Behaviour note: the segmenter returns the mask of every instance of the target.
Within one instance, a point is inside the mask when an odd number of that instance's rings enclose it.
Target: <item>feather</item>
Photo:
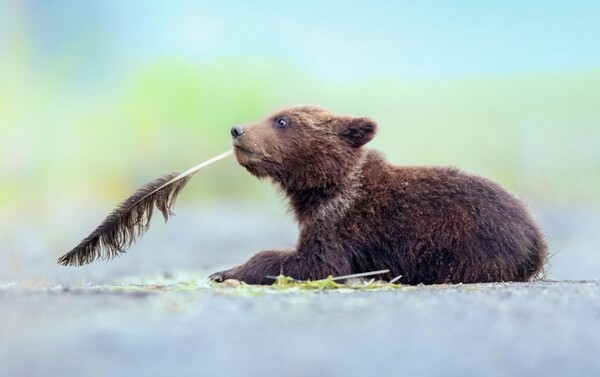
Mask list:
[[[59,258],[57,263],[64,266],[79,266],[90,263],[97,259],[108,260],[126,252],[127,248],[148,230],[155,206],[161,212],[166,222],[173,213],[171,209],[178,195],[195,172],[211,164],[232,155],[234,151],[230,150],[181,173],[173,173],[165,175],[145,185],[139,189],[131,196],[117,206],[90,235],[85,238],[73,249]]]

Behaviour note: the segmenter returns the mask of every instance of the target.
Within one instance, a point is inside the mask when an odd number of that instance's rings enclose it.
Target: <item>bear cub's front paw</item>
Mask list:
[[[228,270],[220,271],[221,272],[216,272],[212,274],[208,277],[208,280],[214,282],[221,283],[229,279],[237,279],[233,276],[232,272],[233,268]]]

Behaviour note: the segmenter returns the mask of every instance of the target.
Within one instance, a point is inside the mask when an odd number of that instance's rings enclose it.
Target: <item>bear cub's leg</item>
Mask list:
[[[335,276],[346,275],[352,273],[350,265],[346,263],[339,263],[335,265],[330,263],[324,263],[322,258],[317,257],[308,253],[300,253],[292,249],[285,250],[271,250],[259,252],[251,258],[245,263],[228,270],[223,271],[212,274],[209,278],[211,281],[221,282],[228,279],[234,279],[242,281],[248,284],[256,284],[269,285],[274,283],[273,279],[266,276],[277,276],[281,274],[300,280],[316,280],[325,278],[330,275]]]
[[[272,284],[274,280],[265,276],[276,276],[282,273],[284,261],[294,254],[294,250],[268,250],[257,253],[245,263],[230,269],[212,274],[209,279],[213,281],[220,282],[230,279],[234,279],[242,281],[249,284]]]

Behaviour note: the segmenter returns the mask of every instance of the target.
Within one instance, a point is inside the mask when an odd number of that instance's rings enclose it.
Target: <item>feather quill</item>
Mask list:
[[[59,258],[57,263],[64,266],[82,266],[98,259],[108,260],[126,252],[127,248],[148,230],[155,206],[161,212],[166,222],[173,213],[171,209],[178,195],[194,173],[207,166],[232,155],[233,151],[231,150],[195,166],[181,173],[173,173],[165,175],[145,185],[139,189],[131,196],[117,206],[90,235],[85,238],[73,249]]]

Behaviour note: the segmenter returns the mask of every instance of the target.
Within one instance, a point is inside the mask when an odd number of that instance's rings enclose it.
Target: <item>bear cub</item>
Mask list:
[[[228,270],[210,275],[212,280],[236,279],[251,284],[270,284],[274,281],[267,277],[281,274],[302,280],[322,279],[330,275],[337,276],[388,269],[389,273],[378,276],[385,281],[401,276],[397,283],[412,284],[473,283],[529,280],[541,272],[547,256],[547,245],[541,232],[523,204],[497,184],[486,179],[464,173],[454,168],[398,166],[389,164],[380,153],[362,147],[374,137],[378,125],[369,118],[338,115],[316,106],[299,106],[278,112],[262,121],[231,128],[234,151],[238,163],[257,178],[270,178],[284,193],[299,225],[300,233],[295,249],[261,251],[245,263]]]

